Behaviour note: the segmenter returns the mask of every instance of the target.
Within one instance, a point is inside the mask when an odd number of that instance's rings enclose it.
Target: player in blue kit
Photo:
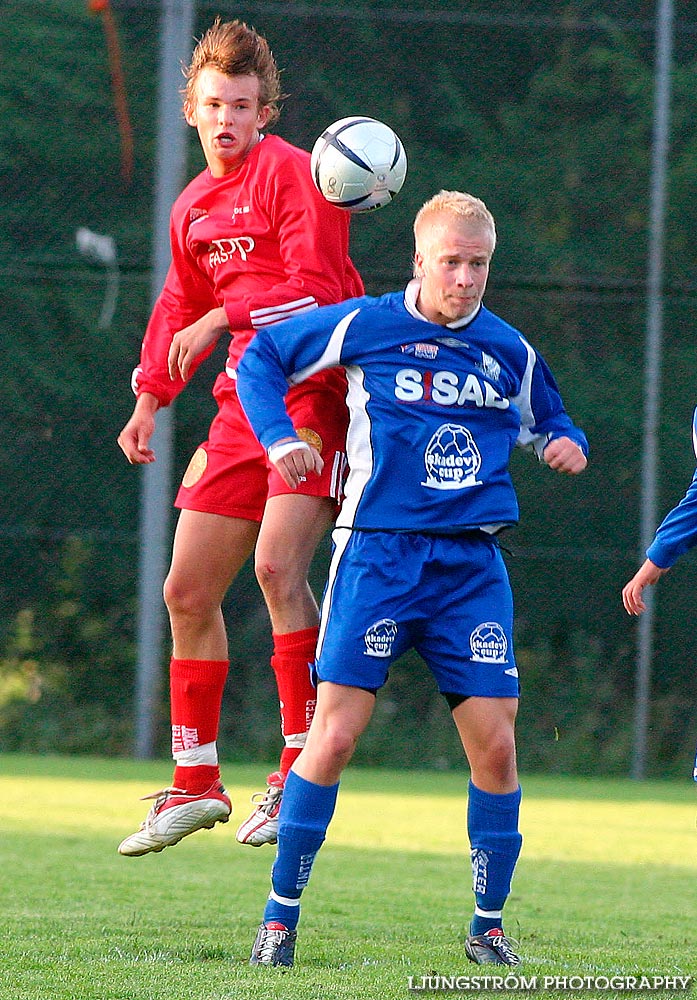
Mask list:
[[[679,558],[697,544],[697,470],[685,494],[678,504],[669,512],[656,530],[654,538],[646,551],[646,559],[636,573],[623,589],[622,596],[625,609],[630,615],[640,615],[647,609],[642,593],[646,586],[653,585],[670,569]],[[693,443],[695,452],[697,456],[697,409],[693,421]]]
[[[344,501],[333,536],[333,552],[322,608],[316,664],[317,707],[306,744],[288,776],[279,818],[278,849],[272,872],[272,888],[252,951],[251,964],[292,966],[301,897],[335,808],[340,776],[372,714],[377,690],[385,683],[392,662],[414,647],[426,661],[451,710],[470,768],[467,823],[470,842],[475,908],[464,947],[472,962],[516,966],[520,960],[502,929],[502,912],[522,843],[518,825],[520,799],[514,730],[520,684],[512,645],[513,601],[496,535],[518,520],[518,503],[507,466],[515,445],[531,448],[551,468],[576,475],[586,467],[587,439],[567,415],[551,372],[523,335],[481,305],[496,237],[494,220],[484,203],[468,194],[443,191],[423,206],[415,219],[415,276],[404,292],[354,299],[260,331],[245,353],[237,375],[240,398],[254,430],[289,486],[322,469],[319,453],[296,437],[282,401],[288,387],[327,367],[341,365],[347,370],[350,419],[347,446],[350,471]]]

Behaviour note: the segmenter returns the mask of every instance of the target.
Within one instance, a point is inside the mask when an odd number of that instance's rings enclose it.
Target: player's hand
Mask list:
[[[579,474],[587,467],[587,459],[579,445],[566,436],[551,440],[543,452],[543,459],[548,466],[556,471],[571,474]]]
[[[316,448],[300,440],[287,438],[277,441],[268,451],[269,459],[273,463],[288,486],[294,489],[311,473],[319,475],[322,471],[324,462]]]
[[[130,464],[147,464],[155,461],[155,453],[149,446],[149,442],[155,429],[155,414],[159,404],[156,398],[148,393],[143,393],[138,399],[131,417],[120,433],[117,439],[118,444]]]
[[[667,568],[660,568],[648,558],[634,576],[625,586],[622,591],[622,598],[624,606],[628,614],[638,616],[646,610],[646,605],[643,599],[642,592],[646,586],[655,584],[659,578],[667,572]]]
[[[223,307],[211,310],[192,324],[182,329],[173,336],[168,355],[168,366],[169,376],[173,380],[180,376],[185,381],[188,377],[192,364],[200,354],[217,341],[221,334],[228,329],[227,316]]]

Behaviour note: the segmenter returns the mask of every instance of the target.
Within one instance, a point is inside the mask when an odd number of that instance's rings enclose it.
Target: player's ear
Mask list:
[[[257,119],[257,128],[261,129],[265,128],[268,122],[271,112],[271,108],[267,105],[265,105],[260,108]]]
[[[413,269],[413,273],[415,277],[423,277],[423,255],[419,251],[415,251],[414,256]]]
[[[196,119],[195,108],[188,100],[186,100],[183,107],[184,117],[187,123],[192,127],[196,127],[197,123]]]

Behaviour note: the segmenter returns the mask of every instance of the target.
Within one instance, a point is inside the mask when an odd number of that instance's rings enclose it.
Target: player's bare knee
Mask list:
[[[205,589],[187,586],[174,577],[168,576],[163,586],[163,596],[170,618],[174,620],[195,619],[207,618],[216,606],[216,599]]]
[[[486,767],[495,783],[504,785],[509,784],[516,774],[516,758],[514,745],[506,737],[500,740],[493,742],[486,752]]]
[[[328,720],[321,733],[320,742],[322,754],[329,758],[342,768],[347,765],[354,753],[357,741],[357,737],[342,724],[335,724],[332,720]]]
[[[260,587],[267,601],[284,604],[292,600],[294,595],[302,588],[306,586],[306,580],[294,567],[285,562],[265,559],[255,561],[255,574]]]

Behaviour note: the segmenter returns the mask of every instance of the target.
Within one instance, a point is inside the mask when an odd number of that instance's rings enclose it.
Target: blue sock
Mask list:
[[[510,891],[511,881],[522,844],[522,838],[518,830],[518,821],[521,796],[521,788],[511,793],[497,795],[480,790],[470,782],[467,819],[471,853],[475,910],[470,927],[471,934],[481,934],[493,928],[502,928],[502,910]]]
[[[339,785],[323,786],[307,781],[291,770],[286,779],[279,817],[278,841],[277,852],[271,874],[272,888],[264,912],[263,923],[279,922],[292,931],[297,925],[300,912],[300,896],[308,882],[316,854],[324,841],[327,828],[334,812]]]

